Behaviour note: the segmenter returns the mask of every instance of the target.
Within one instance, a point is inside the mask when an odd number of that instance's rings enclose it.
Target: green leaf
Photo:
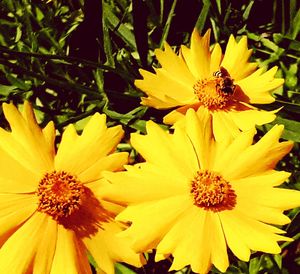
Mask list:
[[[112,12],[111,8],[107,3],[103,3],[103,17],[108,23],[112,31],[115,31],[119,36],[121,38],[127,43],[131,46],[130,47],[136,50],[136,45],[135,38],[131,30],[122,23],[121,22],[117,16]]]
[[[103,112],[112,119],[115,120],[119,120],[121,122],[125,124],[128,124],[129,121],[134,118],[134,116],[127,113],[128,114],[122,114],[115,111],[109,110],[106,106],[104,109],[103,107]]]
[[[96,262],[90,253],[87,254],[89,263],[95,268],[97,268],[97,263]]]
[[[116,263],[115,266],[115,273],[118,274],[135,274],[137,273],[127,267],[119,263]]]
[[[112,67],[115,67],[115,63],[113,55],[112,45],[111,42],[111,38],[109,34],[109,28],[103,22],[103,36],[104,50],[106,57],[106,62],[105,64]],[[105,21],[104,18],[103,20]]]
[[[0,83],[0,94],[6,97],[11,93],[15,91],[17,87],[16,86],[12,86],[2,85]]]
[[[22,80],[10,74],[7,74],[6,77],[9,82],[13,85],[22,90],[27,91],[31,89],[31,85],[30,85],[26,83]]]
[[[174,0],[172,4],[171,8],[169,12],[167,20],[165,24],[165,26],[163,30],[162,37],[159,44],[159,48],[162,48],[163,44],[167,39],[171,23],[174,16],[174,14],[175,8],[177,4],[177,0]]]
[[[198,17],[195,27],[201,34],[203,30],[206,22],[210,7],[211,4],[210,1],[203,0],[203,6],[201,11]]]
[[[19,25],[16,30],[15,42],[17,43],[20,39],[21,39],[22,35],[21,25]]]
[[[222,12],[221,7],[221,0],[216,0],[217,10],[218,8],[218,13],[221,14],[221,10]]]
[[[277,116],[277,118],[270,124],[266,125],[266,126],[268,130],[275,124],[280,124],[284,125],[284,131],[282,136],[280,136],[284,139],[289,140],[296,142],[300,142],[300,130],[299,132],[300,126],[300,122],[288,119],[283,118],[279,116]]]
[[[91,117],[89,116],[87,117],[86,117],[82,119],[81,119],[74,124],[76,130],[78,131],[82,131],[84,129]]]
[[[288,74],[286,77],[285,81],[285,85],[290,89],[294,89],[297,85],[298,79],[296,75],[294,74]]]
[[[277,254],[273,255],[274,260],[279,268],[281,269],[282,267],[282,256],[280,254]]]
[[[98,89],[99,93],[103,96],[103,101],[104,99],[105,103],[108,103],[108,98],[104,90],[104,81],[103,70],[98,69],[93,72]]]
[[[39,9],[40,8],[36,6],[35,8],[36,16],[36,20],[38,21],[42,21],[44,19],[44,15],[43,12]]]
[[[264,38],[262,38],[261,41],[264,46],[270,49],[275,52],[277,52],[279,47],[275,43],[268,39]]]
[[[118,120],[122,123],[126,125],[132,120],[135,119],[142,117],[145,113],[147,109],[148,108],[144,106],[140,106],[125,114],[122,114],[115,111],[109,110],[107,106],[105,106],[102,111],[112,119],[114,120]]]
[[[300,30],[300,9],[298,9],[297,13],[292,22],[290,33],[290,35],[292,39],[296,39],[297,36]]]
[[[250,12],[254,3],[254,0],[251,0],[247,6],[243,14],[243,19],[246,20],[248,19]]]
[[[130,125],[130,127],[142,133],[146,133],[146,122],[148,121],[142,120],[136,120],[135,122]]]
[[[249,274],[256,274],[258,273],[260,268],[261,268],[261,261],[262,263],[261,257],[259,258],[260,257],[256,257],[252,259],[251,259],[249,263]]]

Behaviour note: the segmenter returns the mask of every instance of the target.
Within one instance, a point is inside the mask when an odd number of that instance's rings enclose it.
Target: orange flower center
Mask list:
[[[98,230],[102,228],[102,223],[111,221],[116,215],[104,208],[93,192],[74,176],[64,171],[54,171],[52,172],[46,173],[40,181],[36,193],[38,197],[38,211],[48,214],[56,221],[67,229],[72,230],[79,237],[89,237],[96,234]]]
[[[192,181],[191,188],[191,193],[193,196],[194,201],[194,205],[195,205],[206,210],[210,210],[214,212],[217,212],[225,210],[229,210],[233,209],[236,203],[236,195],[233,189],[231,189],[231,186],[221,175],[211,171],[205,170],[200,170]]]
[[[222,67],[219,69],[221,70],[214,73],[213,76],[207,79],[198,80],[194,86],[193,85],[194,92],[198,98],[199,102],[204,106],[211,110],[215,110],[222,109],[226,108],[229,104],[233,96],[235,88],[235,84],[234,86],[233,81],[228,72]]]
[[[82,203],[82,199],[85,191],[83,184],[79,181],[73,176],[64,171],[54,171],[51,173],[46,173],[40,182],[38,188],[37,193],[39,200],[38,211],[46,213],[51,216],[56,220],[63,217],[68,217],[77,210],[78,210]]]

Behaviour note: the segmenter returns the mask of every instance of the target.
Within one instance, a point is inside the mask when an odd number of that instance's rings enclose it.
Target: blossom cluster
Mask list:
[[[169,257],[172,261],[170,271],[190,266],[193,272],[206,274],[214,266],[223,273],[229,267],[228,248],[239,260],[248,261],[252,253],[258,251],[274,254],[282,252],[278,242],[291,240],[279,226],[291,222],[283,211],[300,206],[300,191],[278,187],[291,176],[288,172],[275,170],[276,164],[294,147],[291,141],[279,141],[283,130],[283,125],[276,125],[257,142],[252,142],[256,131],[255,126],[273,122],[278,110],[264,111],[253,105],[271,103],[275,99],[270,93],[283,84],[283,79],[274,78],[277,68],[272,68],[265,72],[249,60],[251,53],[247,46],[246,36],[238,42],[230,36],[224,55],[219,44],[210,49],[210,30],[202,38],[195,29],[191,37],[190,47],[182,46],[177,55],[166,42],[163,50],[157,49],[155,53],[161,67],[155,69],[155,73],[141,70],[142,79],[136,80],[135,85],[148,96],[141,99],[142,104],[159,109],[174,109],[164,117],[164,123],[172,126],[172,131],[166,131],[153,121],[148,121],[146,126],[147,134],[132,133],[130,141],[144,160],[129,166],[127,152],[116,151],[124,133],[122,126],[106,127],[106,115],[97,113],[92,116],[80,135],[71,123],[66,129],[56,150],[56,131],[52,122],[42,129],[38,124],[31,104],[25,101],[22,113],[12,104],[3,104],[3,111],[11,130],[0,129],[0,273],[92,273],[89,258],[93,258],[94,266],[99,273],[113,274],[115,262],[124,262],[139,268],[146,262],[144,254],[155,250],[155,260],[159,261]]]

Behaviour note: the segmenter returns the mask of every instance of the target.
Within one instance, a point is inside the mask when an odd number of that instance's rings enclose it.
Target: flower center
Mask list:
[[[82,183],[76,179],[76,177],[64,171],[54,171],[50,173],[46,173],[39,183],[37,194],[39,201],[38,210],[52,216],[55,220],[69,216],[80,208],[85,191],[84,187]]]
[[[99,229],[103,229],[101,224],[112,221],[116,214],[106,209],[92,191],[81,182],[74,176],[64,171],[52,171],[54,172],[46,173],[40,181],[36,193],[39,199],[38,206],[38,211],[48,214],[56,221],[67,229],[72,230],[79,238],[89,237],[96,234]]]
[[[195,205],[206,210],[210,210],[214,212],[217,212],[225,210],[230,210],[234,208],[236,204],[236,195],[233,189],[231,189],[231,186],[221,175],[211,171],[205,170],[199,170],[197,174],[192,181],[191,187],[191,191],[190,191],[193,196],[194,201],[194,205]]]
[[[234,92],[236,86],[233,84],[233,80],[230,76],[226,69],[221,66],[219,71],[213,73],[213,76],[207,79],[203,79],[196,82],[197,83],[193,86],[194,92],[197,96],[200,103],[209,109],[214,110],[223,109],[227,107]]]

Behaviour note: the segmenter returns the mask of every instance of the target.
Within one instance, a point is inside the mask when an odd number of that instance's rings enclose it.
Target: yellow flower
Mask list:
[[[63,134],[56,154],[54,145],[55,131],[52,121],[42,130],[37,123],[32,108],[29,103],[25,101],[23,113],[19,112],[12,104],[3,104],[3,110],[11,128],[11,133],[0,128],[0,268],[0,273],[58,273],[92,273],[87,257],[87,252],[93,256],[100,270],[106,273],[114,273],[114,262],[121,261],[141,267],[140,257],[129,246],[127,241],[116,236],[122,229],[113,218],[123,208],[112,203],[100,200],[102,171],[106,170],[113,171],[120,170],[127,161],[128,153],[111,153],[122,138],[123,132],[121,126],[106,128],[106,115],[94,114],[79,137],[73,125],[69,125]]]
[[[223,57],[220,44],[216,44],[211,52],[209,47],[210,35],[209,30],[202,38],[195,29],[192,34],[190,49],[183,45],[177,56],[166,42],[164,51],[156,49],[155,54],[162,68],[155,69],[155,74],[144,70],[139,70],[144,79],[135,81],[135,85],[149,96],[142,99],[142,104],[161,109],[177,108],[164,117],[164,123],[172,124],[181,119],[189,108],[197,109],[202,108],[208,108],[213,117],[213,130],[217,140],[229,135],[236,136],[240,130],[244,131],[261,124],[269,123],[274,120],[276,111],[270,112],[260,110],[250,104],[266,104],[271,103],[275,100],[269,93],[283,84],[284,79],[273,79],[278,67],[275,67],[263,73],[263,69],[256,70],[258,64],[247,62],[252,52],[247,47],[247,37],[243,36],[238,43],[231,34]]]
[[[156,260],[172,255],[174,260],[170,270],[178,270],[189,264],[196,273],[207,273],[213,264],[221,271],[226,271],[228,266],[227,245],[240,260],[248,261],[252,250],[276,254],[281,251],[277,241],[290,241],[290,238],[278,235],[285,232],[271,224],[281,225],[289,223],[290,219],[284,215],[283,211],[300,205],[300,191],[276,188],[289,177],[289,173],[282,171],[275,171],[274,166],[292,148],[293,142],[278,142],[284,126],[276,125],[255,144],[251,146],[255,130],[240,133],[236,139],[227,139],[225,143],[217,141],[212,137],[209,111],[203,111],[197,116],[193,110],[188,110],[184,126],[175,126],[174,135],[163,131],[158,125],[151,121],[147,123],[147,136],[133,134],[131,138],[132,144],[146,161],[132,166],[126,166],[127,171],[113,173],[105,171],[104,176],[111,184],[102,190],[103,198],[129,206],[115,218],[121,221],[130,222],[131,226],[119,234],[130,240],[134,251],[141,252],[156,248],[157,252]]]

